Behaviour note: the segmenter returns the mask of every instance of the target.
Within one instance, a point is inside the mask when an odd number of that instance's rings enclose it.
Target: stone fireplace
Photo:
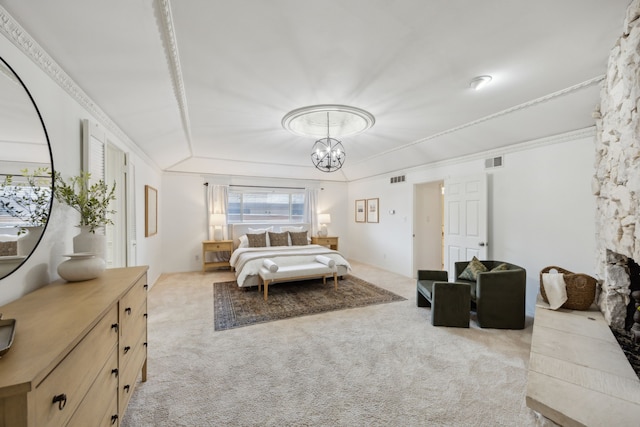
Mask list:
[[[640,0],[634,0],[628,8],[622,35],[610,52],[606,77],[601,90],[601,103],[594,115],[596,119],[596,171],[591,185],[596,199],[596,225],[597,273],[602,283],[596,302],[611,328],[624,329],[630,300],[630,280],[627,259],[631,259],[640,265],[640,117],[638,113],[640,98],[640,6]]]

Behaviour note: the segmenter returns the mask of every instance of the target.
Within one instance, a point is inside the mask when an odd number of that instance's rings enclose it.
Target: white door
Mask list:
[[[487,178],[485,173],[477,175],[458,177],[445,180],[444,200],[445,208],[445,231],[444,235],[445,247],[444,253],[445,259],[445,265],[451,280],[453,279],[455,262],[471,260],[474,255],[480,260],[487,259],[487,217]]]

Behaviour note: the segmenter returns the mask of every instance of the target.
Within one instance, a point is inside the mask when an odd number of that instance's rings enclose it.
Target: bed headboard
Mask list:
[[[304,227],[303,230],[310,231],[309,223],[275,223],[271,222],[269,223],[239,223],[231,224],[231,238],[233,241],[234,248],[237,248],[239,244],[239,237],[247,233],[249,228],[256,229],[271,227],[273,227],[274,232],[280,232],[280,227],[285,226],[294,226],[298,227],[300,226]]]

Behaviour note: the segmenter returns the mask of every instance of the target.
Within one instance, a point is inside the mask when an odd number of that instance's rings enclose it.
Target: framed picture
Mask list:
[[[360,200],[356,200],[355,203],[355,221],[358,222],[362,222],[362,223],[366,222],[366,202],[365,198]]]
[[[157,190],[151,186],[145,185],[145,237],[149,237],[157,234]]]
[[[367,223],[379,223],[379,201],[378,197],[373,199],[367,199],[366,213]]]

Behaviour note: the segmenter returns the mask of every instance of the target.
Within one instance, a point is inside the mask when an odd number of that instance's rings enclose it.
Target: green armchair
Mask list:
[[[483,328],[520,329],[525,328],[526,273],[525,269],[516,265],[503,262],[502,261],[481,261],[488,271],[478,273],[475,281],[464,279],[459,277],[471,261],[455,262],[455,282],[471,284],[471,307],[476,309],[478,325]],[[507,269],[496,271],[490,271],[504,263]]]

